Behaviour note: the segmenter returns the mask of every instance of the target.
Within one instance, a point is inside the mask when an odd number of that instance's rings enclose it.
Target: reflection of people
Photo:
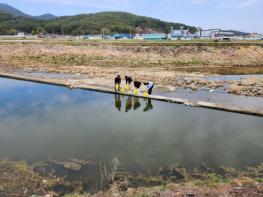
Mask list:
[[[126,108],[125,112],[131,111],[130,110],[132,107],[132,98],[133,97],[129,96],[126,101]]]
[[[134,110],[137,110],[141,105],[139,101],[139,97],[134,97],[134,107],[133,105]]]
[[[147,99],[147,102],[145,107],[143,111],[145,112],[149,111],[153,109],[153,106],[151,102],[151,99]]]
[[[154,83],[150,81],[151,82],[144,83],[144,85],[146,85],[148,93],[150,96],[152,93],[152,91],[154,87]]]
[[[120,95],[116,94],[115,95],[115,108],[119,110],[117,111],[121,111],[121,102]]]

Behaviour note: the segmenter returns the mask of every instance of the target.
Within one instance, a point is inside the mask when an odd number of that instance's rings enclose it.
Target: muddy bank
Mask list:
[[[62,184],[67,184],[63,180],[63,178],[49,177],[34,172],[32,166],[29,166],[26,162],[22,161],[14,161],[0,160],[0,196],[4,197],[15,196],[29,196],[35,194],[43,196],[47,194],[52,194],[56,189],[58,187]],[[67,192],[73,191],[72,189]]]
[[[74,159],[67,161],[58,161],[52,160],[29,164],[23,161],[18,161],[0,160],[0,172],[1,176],[0,181],[0,193],[2,197],[11,196],[25,196],[38,195],[61,196],[65,195],[72,196],[140,196],[180,196],[184,195],[201,196],[209,195],[210,196],[262,196],[263,192],[263,188],[262,181],[263,181],[262,166],[250,167],[244,170],[240,171],[231,168],[221,167],[214,169],[209,168],[204,165],[201,169],[189,170],[180,165],[162,166],[157,169],[151,169],[148,174],[135,174],[131,172],[123,172],[119,167],[119,160],[116,158],[106,164],[102,163]]]

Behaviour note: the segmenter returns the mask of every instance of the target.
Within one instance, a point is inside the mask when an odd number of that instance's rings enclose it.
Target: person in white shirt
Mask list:
[[[150,81],[151,82],[144,83],[144,86],[145,84],[149,95],[153,94],[152,93],[152,91],[154,87],[154,83]]]

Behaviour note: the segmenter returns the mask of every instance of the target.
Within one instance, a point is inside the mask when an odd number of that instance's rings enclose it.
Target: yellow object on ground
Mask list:
[[[138,90],[136,89],[134,89],[133,92],[133,94],[138,94]]]
[[[127,89],[125,90],[130,90],[130,86],[128,85],[127,84],[125,88]]]
[[[121,88],[121,93],[125,93],[125,89],[123,88]]]
[[[119,84],[116,84],[115,90],[116,89],[118,92],[120,88]]]
[[[143,96],[148,97],[149,95],[146,91],[145,93],[144,91]]]

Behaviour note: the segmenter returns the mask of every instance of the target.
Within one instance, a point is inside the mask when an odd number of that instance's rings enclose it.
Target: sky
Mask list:
[[[9,4],[26,13],[32,15],[39,15],[45,13],[51,13],[58,16],[67,15],[73,15],[83,13],[92,13],[104,11],[125,11],[140,15],[152,17],[171,22],[178,22],[203,28],[204,29],[212,28],[233,29],[248,32],[252,32],[263,33],[263,0],[0,0],[0,2]]]

